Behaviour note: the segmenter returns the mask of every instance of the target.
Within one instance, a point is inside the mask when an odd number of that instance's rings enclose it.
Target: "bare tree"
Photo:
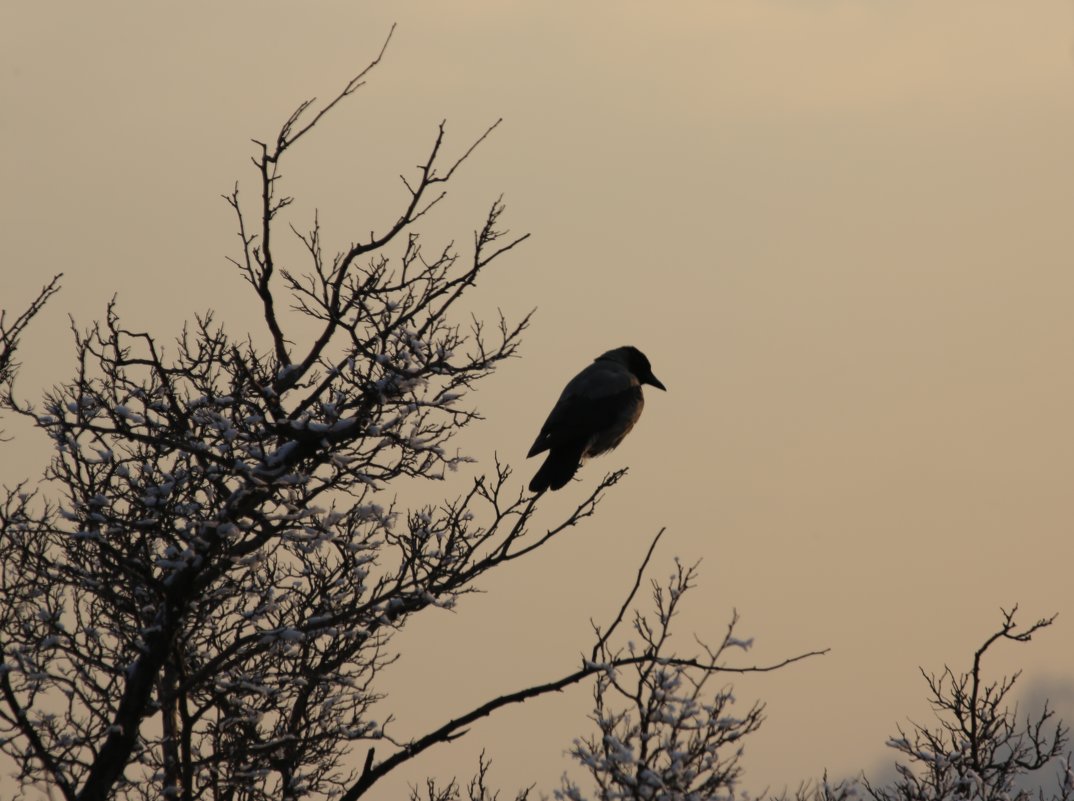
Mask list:
[[[937,720],[930,726],[912,722],[910,732],[899,726],[898,735],[887,742],[901,757],[895,764],[896,779],[880,783],[861,776],[831,782],[826,773],[821,781],[803,782],[794,793],[777,795],[777,801],[850,801],[865,795],[877,801],[1069,801],[1074,800],[1074,772],[1069,754],[1062,756],[1070,733],[1046,702],[1040,712],[1029,713],[1020,724],[1017,705],[1009,697],[1021,673],[989,682],[982,674],[983,656],[1000,641],[1029,642],[1033,635],[1053,624],[1056,616],[1040,619],[1028,627],[1020,627],[1015,620],[1017,605],[1009,611],[1002,610],[1003,624],[975,651],[970,671],[956,674],[947,666],[939,675],[921,670]],[[1038,775],[1050,766],[1059,770],[1054,790],[1046,789],[1047,779]]]
[[[750,648],[752,641],[735,638],[736,613],[716,649],[699,643],[704,651],[703,670],[673,659],[635,660],[626,671],[620,667],[625,655],[666,654],[671,636],[671,622],[685,593],[693,586],[697,567],[678,564],[667,584],[652,583],[654,615],[634,611],[632,627],[636,640],[628,641],[624,650],[610,651],[606,634],[598,629],[594,657],[609,666],[595,681],[593,718],[599,734],[576,740],[570,752],[589,774],[593,787],[589,793],[566,776],[556,798],[579,801],[592,797],[605,801],[620,799],[705,799],[733,797],[741,772],[742,738],[761,727],[763,705],[755,703],[740,715],[733,714],[734,697],[731,686],[710,687],[711,680],[720,672],[726,650]]]
[[[539,531],[530,526],[536,498],[513,488],[508,467],[497,463],[458,497],[407,511],[382,500],[393,483],[409,477],[438,479],[472,460],[451,446],[454,435],[479,417],[464,399],[477,382],[514,354],[529,319],[458,322],[457,302],[487,268],[526,239],[503,228],[503,201],[495,199],[465,253],[449,245],[429,248],[414,226],[446,197],[444,187],[496,124],[450,157],[443,122],[415,173],[404,177],[401,208],[377,229],[333,255],[326,253],[316,217],[308,230],[291,229],[305,248],[305,267],[283,262],[276,246],[291,198],[281,192],[281,163],[339,103],[358,91],[384,51],[327,103],[302,103],[272,142],[258,143],[255,213],[237,187],[225,197],[235,215],[242,248],[233,263],[259,300],[265,331],[235,336],[205,312],[166,347],[154,334],[124,327],[113,300],[102,322],[74,332],[77,372],[35,406],[5,394],[4,408],[30,417],[50,438],[54,453],[45,477],[59,494],[16,488],[0,500],[0,749],[17,762],[20,787],[42,784],[69,801],[159,798],[233,800],[312,797],[358,799],[394,770],[498,709],[598,676],[597,698],[619,688],[616,670],[636,670],[636,696],[645,699],[644,735],[661,725],[704,726],[702,751],[733,742],[761,722],[759,707],[730,725],[722,713],[731,697],[719,690],[712,715],[695,707],[709,675],[774,667],[726,667],[721,656],[734,642],[684,655],[670,652],[666,637],[673,613],[694,574],[688,569],[655,596],[656,620],[633,616],[639,646],[612,645],[642,580],[641,571],[618,617],[597,635],[591,658],[555,680],[489,700],[424,733],[397,735],[377,678],[393,660],[392,636],[419,612],[453,606],[489,571],[527,555],[588,518],[624,471],[610,473],[560,523]],[[735,778],[734,760],[715,770],[700,753],[690,768],[706,788]],[[469,797],[491,798],[480,764]],[[431,798],[454,798],[460,789],[428,787]],[[664,782],[679,781],[671,767],[654,768]],[[665,739],[652,755],[664,761],[673,741]],[[4,349],[10,353],[24,324],[17,323]],[[622,719],[597,721],[616,730]],[[641,760],[635,775],[648,782]]]
[[[965,799],[1029,801],[1034,794],[1018,785],[1020,779],[1059,759],[1068,740],[1069,730],[1046,703],[1040,714],[1028,715],[1020,724],[1016,705],[1012,707],[1010,696],[1020,672],[989,683],[982,675],[983,656],[1000,641],[1029,642],[1033,635],[1052,624],[1056,616],[1040,619],[1028,627],[1020,627],[1015,620],[1017,606],[1004,612],[1002,624],[975,652],[970,672],[956,674],[947,666],[939,675],[921,670],[929,688],[930,700],[938,718],[936,727],[913,724],[910,733],[901,728],[888,744],[906,760],[897,763],[898,778],[889,786],[878,787],[866,782],[867,790],[876,801],[931,801],[935,799]],[[1054,800],[1066,801],[1074,797],[1073,776],[1067,770]]]

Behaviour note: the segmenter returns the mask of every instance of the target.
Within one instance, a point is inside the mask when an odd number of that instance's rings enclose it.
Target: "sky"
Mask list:
[[[613,615],[653,534],[668,528],[653,564],[659,578],[676,558],[701,561],[701,583],[677,625],[685,649],[691,630],[715,640],[736,608],[755,645],[743,665],[830,647],[828,655],[734,684],[741,704],[765,700],[768,722],[747,744],[745,789],[780,789],[811,777],[886,770],[893,756],[883,745],[898,724],[930,717],[919,669],[962,668],[1015,602],[1025,623],[1058,611],[1057,623],[1028,644],[996,648],[984,666],[995,675],[1021,667],[1027,699],[1049,687],[1074,715],[1074,612],[1071,477],[1074,473],[1074,269],[1074,6],[1068,1],[792,0],[633,2],[435,2],[9,3],[0,8],[0,303],[18,309],[57,271],[64,284],[25,340],[19,390],[29,398],[72,374],[69,314],[82,326],[100,317],[113,294],[127,323],[170,338],[192,314],[212,307],[234,332],[258,326],[256,300],[226,261],[238,242],[223,192],[255,190],[251,139],[270,138],[302,99],[332,96],[375,55],[393,23],[398,24],[383,65],[294,158],[284,178],[299,228],[318,210],[326,242],[340,248],[399,214],[400,174],[423,158],[445,118],[450,152],[460,153],[495,119],[505,121],[462,169],[427,233],[465,243],[502,192],[508,226],[533,237],[498,264],[468,300],[474,312],[518,317],[537,308],[520,357],[504,365],[473,397],[486,419],[458,441],[475,458],[511,460],[521,485],[538,466],[522,458],[563,384],[603,350],[630,343],[643,349],[669,392],[651,392],[639,426],[616,452],[584,467],[580,481],[541,501],[536,525],[551,525],[608,471],[629,464],[630,474],[587,525],[489,581],[455,613],[416,620],[397,641],[405,654],[389,676],[401,736],[420,732],[497,694],[568,673],[591,643],[588,619]],[[399,782],[469,773],[482,745],[493,760],[493,780],[508,790],[532,783],[550,792],[566,767],[571,738],[588,732],[586,688],[511,709],[432,753]],[[44,437],[9,419],[0,481],[35,474],[48,456]]]

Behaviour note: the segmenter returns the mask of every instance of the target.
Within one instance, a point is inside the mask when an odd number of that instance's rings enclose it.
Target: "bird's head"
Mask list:
[[[627,368],[638,380],[642,384],[648,384],[666,392],[666,387],[653,373],[649,360],[640,350],[632,346],[624,346],[601,354],[598,360],[606,360],[618,362]]]

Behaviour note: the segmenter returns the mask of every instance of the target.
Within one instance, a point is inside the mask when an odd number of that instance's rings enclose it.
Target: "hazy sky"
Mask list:
[[[650,393],[643,420],[620,449],[583,469],[581,482],[542,501],[538,522],[552,522],[609,470],[629,463],[632,472],[591,522],[526,563],[512,566],[452,614],[420,620],[398,642],[408,649],[391,678],[402,737],[505,691],[567,673],[590,642],[587,620],[613,612],[650,537],[667,525],[654,572],[666,574],[674,556],[702,560],[702,584],[678,625],[685,649],[691,629],[717,639],[734,607],[757,644],[747,663],[830,646],[826,657],[736,684],[741,702],[768,701],[768,723],[747,745],[745,786],[753,791],[890,763],[883,744],[898,722],[929,717],[918,668],[961,667],[999,621],[999,607],[1021,602],[1024,622],[1059,611],[1058,623],[1028,645],[1000,647],[986,669],[1025,668],[1024,683],[1063,687],[1074,672],[1074,611],[1071,479],[1074,473],[1074,5],[1064,2],[827,0],[636,2],[31,3],[7,0],[0,12],[0,304],[18,308],[57,270],[65,286],[26,340],[20,389],[31,396],[72,372],[67,315],[89,324],[115,292],[127,323],[171,338],[192,312],[214,307],[234,332],[258,325],[254,300],[224,258],[237,252],[232,218],[221,197],[236,181],[254,192],[250,138],[269,138],[302,98],[331,96],[375,53],[393,21],[400,23],[386,59],[365,89],[296,154],[284,177],[300,229],[319,207],[326,243],[339,248],[399,214],[400,174],[423,158],[443,117],[456,153],[499,116],[506,121],[466,166],[428,231],[466,243],[493,198],[504,192],[509,226],[534,234],[473,293],[474,310],[518,315],[539,308],[522,352],[474,396],[487,419],[460,441],[474,456],[512,459],[524,482],[538,465],[521,459],[563,383],[601,351],[629,342],[645,350],[669,393]],[[497,784],[551,789],[564,768],[571,737],[587,731],[588,688],[509,711],[417,765],[423,772],[468,775],[477,749],[488,745]],[[10,420],[0,479],[11,481],[44,462],[44,438]]]

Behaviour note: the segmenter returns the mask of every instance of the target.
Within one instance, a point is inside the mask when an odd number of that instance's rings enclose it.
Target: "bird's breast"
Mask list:
[[[613,416],[608,425],[593,433],[584,452],[584,456],[589,457],[600,455],[617,447],[636,424],[643,410],[644,402],[640,387],[638,385],[633,392],[627,393],[616,415]]]

